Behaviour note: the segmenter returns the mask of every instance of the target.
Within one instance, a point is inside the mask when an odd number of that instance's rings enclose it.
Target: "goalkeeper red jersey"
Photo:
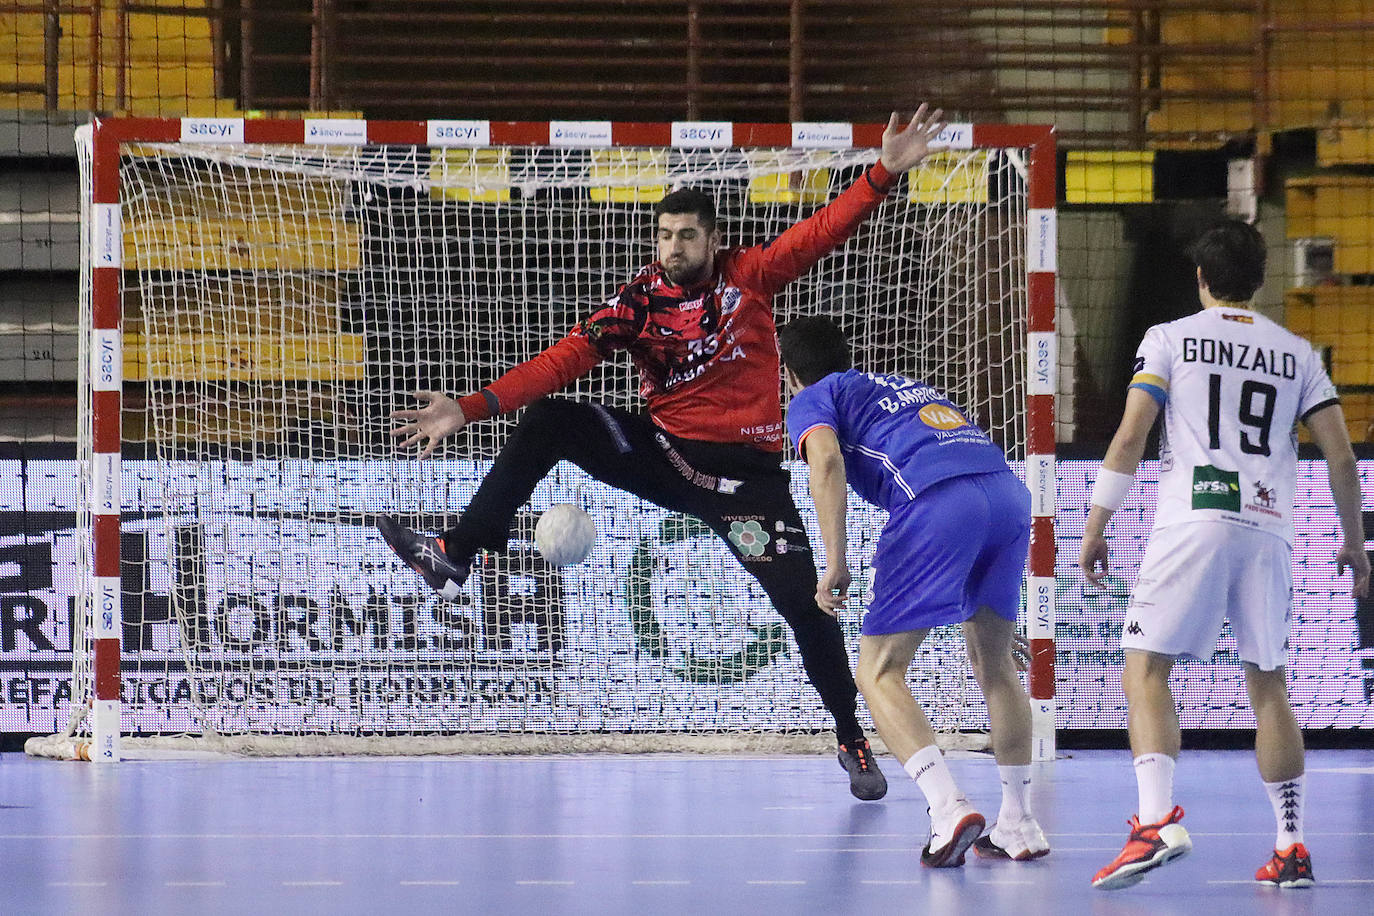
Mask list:
[[[764,244],[718,250],[711,279],[687,288],[673,283],[655,260],[557,343],[530,360],[515,367],[480,392],[459,401],[469,421],[515,410],[559,389],[618,352],[626,350],[640,374],[640,388],[652,420],[663,430],[682,438],[744,444],[779,452],[785,441],[779,392],[780,366],[772,308],[773,295],[847,240],[883,201],[894,179],[879,162],[824,208]]]

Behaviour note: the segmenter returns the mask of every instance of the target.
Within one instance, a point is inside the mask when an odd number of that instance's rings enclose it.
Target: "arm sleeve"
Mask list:
[[[1135,357],[1133,377],[1128,387],[1140,389],[1149,395],[1162,407],[1166,404],[1168,397],[1172,358],[1166,337],[1159,326],[1149,328],[1138,349]]]
[[[858,180],[822,209],[789,228],[771,242],[745,249],[735,263],[763,292],[772,294],[808,270],[825,255],[848,240],[858,228],[883,202],[897,179],[877,161]]]
[[[837,436],[839,431],[837,413],[832,392],[823,381],[807,387],[794,396],[788,406],[786,422],[787,432],[799,457],[805,458],[804,448],[807,435],[816,428],[827,427],[835,431]]]
[[[1328,406],[1340,403],[1336,389],[1322,363],[1321,358],[1315,349],[1311,349],[1307,362],[1299,406],[1299,417],[1304,420],[1314,412]]]
[[[566,337],[533,358],[516,366],[479,392],[460,399],[459,403],[467,420],[477,420],[516,410],[567,385],[616,351],[629,347],[642,329],[647,313],[647,293],[643,274],[622,287],[617,294],[575,327]]]
[[[477,393],[462,398],[458,401],[468,421],[484,419],[524,407],[541,397],[558,390],[587,372],[601,361],[601,357],[586,339],[569,335],[531,359],[514,367]]]

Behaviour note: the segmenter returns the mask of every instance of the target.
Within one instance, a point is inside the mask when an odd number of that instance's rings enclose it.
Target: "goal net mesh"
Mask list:
[[[654,257],[652,204],[674,186],[700,186],[715,195],[727,245],[764,242],[815,210],[860,175],[877,151],[259,146],[126,145],[122,152],[124,359],[121,575],[123,597],[122,730],[128,735],[187,735],[237,750],[298,753],[483,749],[482,739],[520,750],[665,747],[700,737],[773,739],[824,734],[833,726],[805,675],[790,633],[757,585],[698,521],[668,512],[558,465],[516,520],[507,551],[487,555],[456,602],[441,600],[391,554],[372,527],[379,514],[394,513],[414,529],[443,530],[464,508],[519,415],[473,424],[427,461],[396,451],[389,416],[421,388],[467,394],[551,344]],[[1021,150],[942,152],[909,177],[855,237],[775,298],[776,318],[832,314],[851,335],[859,368],[920,378],[944,390],[1018,462],[1025,454],[1026,180]],[[984,730],[987,718],[955,628],[932,633],[908,677],[939,731]],[[585,564],[555,570],[533,549],[533,521],[557,501],[582,505],[597,521],[598,545]],[[634,409],[642,405],[628,360],[604,362],[565,395]],[[853,498],[848,524],[856,596],[865,596],[883,514]],[[794,492],[820,552],[803,464],[790,455]],[[90,659],[78,650],[74,700],[78,713],[90,691]],[[841,618],[851,650],[856,652],[862,597]],[[77,640],[88,638],[89,595],[78,602]]]

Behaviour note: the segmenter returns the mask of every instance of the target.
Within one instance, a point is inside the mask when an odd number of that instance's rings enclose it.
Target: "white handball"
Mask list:
[[[553,505],[540,516],[535,528],[535,540],[539,551],[547,563],[554,566],[563,566],[581,563],[590,555],[595,543],[596,531],[592,516],[573,504],[560,503]]]

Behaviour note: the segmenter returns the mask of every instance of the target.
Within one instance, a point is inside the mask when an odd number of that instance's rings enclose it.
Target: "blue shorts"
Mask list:
[[[873,586],[861,632],[868,635],[884,635],[964,622],[985,605],[1006,619],[1017,619],[1031,530],[1030,492],[1011,471],[955,477],[930,486],[911,501],[891,510],[875,552]]]

